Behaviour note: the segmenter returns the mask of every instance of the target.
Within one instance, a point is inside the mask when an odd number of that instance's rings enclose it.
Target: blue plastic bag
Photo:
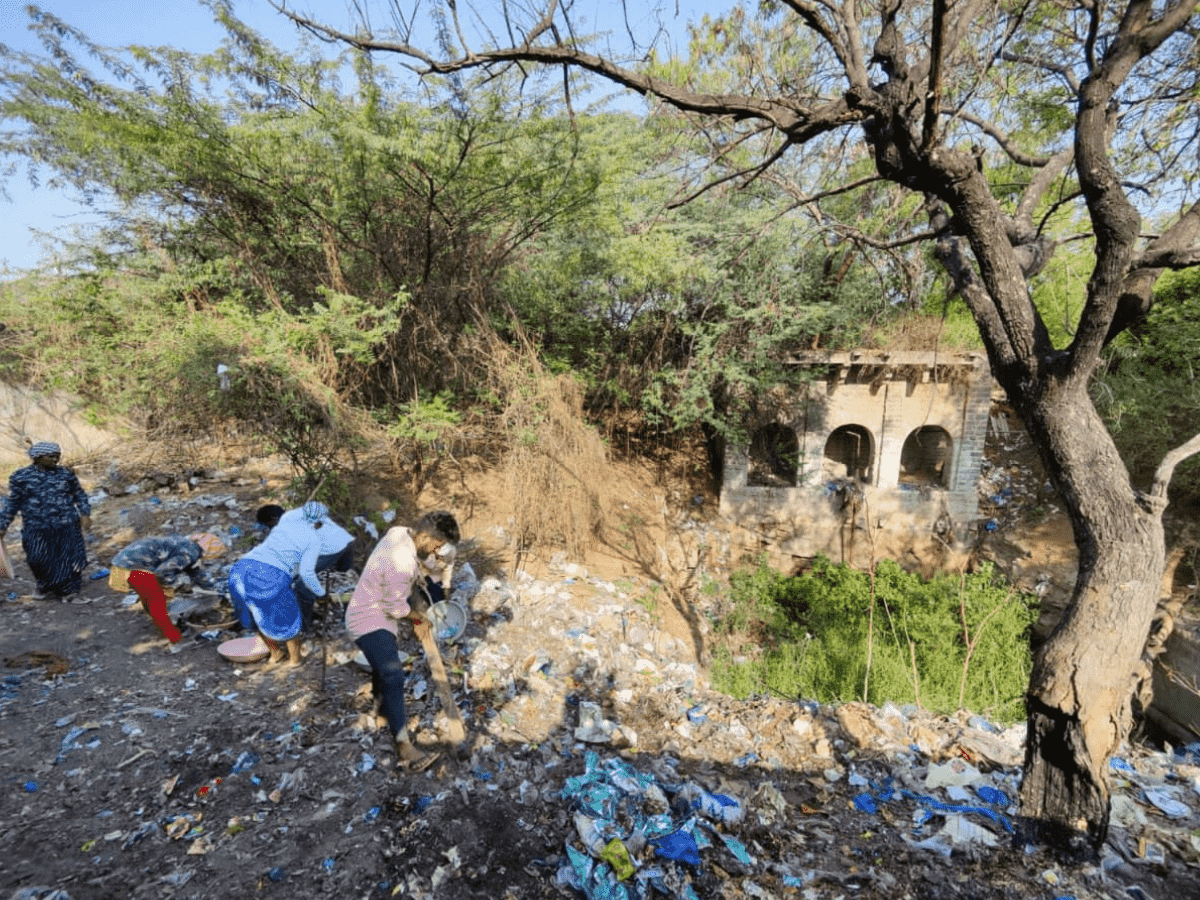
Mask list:
[[[676,831],[654,841],[655,848],[657,854],[666,858],[686,863],[695,867],[700,865],[701,860],[695,839],[688,833],[681,831]]]

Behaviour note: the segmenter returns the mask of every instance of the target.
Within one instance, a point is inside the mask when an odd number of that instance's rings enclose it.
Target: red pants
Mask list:
[[[128,579],[129,584],[140,598],[144,609],[148,612],[161,633],[171,644],[181,640],[182,635],[172,622],[168,613],[166,596],[155,575],[150,572],[135,570],[130,572]]]

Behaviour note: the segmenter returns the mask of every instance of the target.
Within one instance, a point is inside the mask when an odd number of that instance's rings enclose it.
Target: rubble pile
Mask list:
[[[231,545],[229,555],[205,562],[218,584],[239,550],[254,542],[258,484],[198,483],[186,497],[161,491],[95,498],[92,574],[80,603],[44,603],[28,598],[28,584],[14,583],[1,604],[0,677],[0,899],[71,900],[118,897],[217,898],[241,897],[570,898],[1066,898],[1186,897],[1200,867],[1200,748],[1130,749],[1114,761],[1113,826],[1103,854],[1095,863],[1068,867],[1040,848],[1011,846],[1024,726],[1002,729],[980,716],[937,717],[915,707],[821,706],[803,698],[760,696],[739,702],[710,690],[702,663],[706,623],[697,613],[683,633],[664,627],[665,603],[645,576],[606,581],[560,555],[539,578],[522,571],[457,582],[470,613],[466,631],[442,650],[469,739],[454,748],[418,641],[402,634],[409,669],[409,711],[416,743],[444,752],[439,764],[420,774],[400,773],[339,614],[354,575],[333,582],[300,666],[227,663],[214,648],[234,632],[227,601],[195,590],[176,598],[186,637],[169,646],[136,604],[109,590],[101,573],[107,551],[124,528],[213,532]],[[459,554],[467,563],[495,534],[482,533]]]

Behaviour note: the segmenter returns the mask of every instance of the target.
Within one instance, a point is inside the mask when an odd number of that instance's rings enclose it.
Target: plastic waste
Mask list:
[[[1115,756],[1110,759],[1110,768],[1115,772],[1127,777],[1132,777],[1137,775],[1136,770],[1126,760]]]
[[[741,821],[744,816],[744,809],[739,801],[726,795],[710,793],[693,784],[687,784],[679,792],[679,796],[688,802],[692,807],[708,818],[726,824],[734,824]]]
[[[452,579],[450,599],[466,607],[468,606],[470,601],[480,591],[480,583],[470,563],[463,563],[456,571]]]
[[[955,847],[970,844],[981,844],[985,846],[996,846],[999,841],[997,835],[980,825],[971,821],[960,815],[949,816],[945,825],[938,834],[947,837]]]
[[[697,844],[693,836],[680,829],[654,841],[656,853],[665,858],[686,863],[693,866],[699,866],[701,861]]]
[[[617,838],[613,838],[604,847],[598,858],[611,865],[618,880],[622,881],[631,877],[634,873],[635,869],[628,850],[622,841]]]
[[[232,766],[230,774],[238,774],[247,771],[255,766],[261,759],[260,755],[252,751],[244,751],[238,757]]]
[[[1009,799],[1005,793],[993,787],[986,785],[981,785],[976,787],[976,794],[985,802],[994,805],[1005,807],[1009,806]]]
[[[585,848],[593,856],[598,858],[604,851],[607,842],[597,826],[596,820],[582,813],[576,813],[574,817],[574,824],[578,835]]]
[[[1175,749],[1174,754],[1178,761],[1190,765],[1200,765],[1200,742],[1194,742]]]
[[[953,759],[943,764],[930,764],[924,785],[929,789],[951,786],[967,787],[981,780],[982,776],[978,769],[961,759]]]
[[[1144,790],[1145,798],[1164,814],[1172,818],[1182,818],[1191,815],[1191,809],[1185,804],[1175,799],[1167,790]]]
[[[874,814],[878,812],[878,807],[870,793],[863,793],[854,797],[854,804],[856,808],[865,813],[870,814]]]
[[[727,848],[735,857],[740,862],[747,865],[752,865],[756,862],[740,841],[730,835],[718,833],[718,835]]]

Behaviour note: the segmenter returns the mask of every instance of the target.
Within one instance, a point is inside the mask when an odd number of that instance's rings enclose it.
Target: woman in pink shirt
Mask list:
[[[438,755],[421,753],[411,742],[406,726],[404,699],[404,673],[397,647],[398,621],[404,617],[412,620],[415,634],[432,626],[424,618],[423,587],[438,599],[443,591],[431,576],[434,571],[453,562],[455,544],[460,536],[458,524],[450,513],[428,513],[414,527],[397,526],[390,529],[377,544],[367,561],[346,610],[346,624],[349,634],[371,665],[373,687],[395,741],[400,765],[411,771],[422,771],[436,761]],[[414,611],[413,601],[421,608]]]

